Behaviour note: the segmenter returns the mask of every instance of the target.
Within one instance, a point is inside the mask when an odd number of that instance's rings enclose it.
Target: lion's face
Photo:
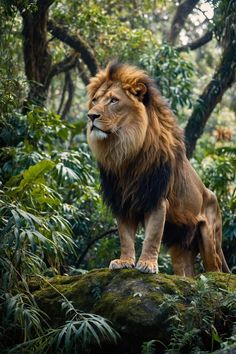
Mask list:
[[[96,92],[89,103],[88,122],[88,137],[90,141],[93,140],[117,139],[129,132],[142,129],[145,134],[147,123],[147,117],[145,113],[145,108],[142,102],[136,97],[122,88],[120,83],[114,83],[109,85],[109,83],[104,83]]]
[[[101,165],[107,169],[121,171],[123,165],[128,166],[129,162],[135,159],[142,149],[153,150],[152,161],[156,156],[154,152],[159,148],[159,135],[160,129],[159,120],[152,105],[160,106],[164,106],[162,101],[149,76],[143,71],[127,64],[111,63],[105,69],[100,71],[95,77],[91,78],[90,82],[87,88],[89,99],[89,106],[87,130],[87,137],[89,145],[94,155]]]

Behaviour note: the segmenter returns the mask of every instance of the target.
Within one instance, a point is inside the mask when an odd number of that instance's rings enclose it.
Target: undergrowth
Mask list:
[[[197,282],[197,286],[192,295],[187,298],[179,295],[166,295],[164,303],[160,306],[160,310],[163,316],[166,317],[166,326],[168,331],[168,335],[170,339],[167,345],[155,339],[144,343],[142,347],[142,354],[146,354],[163,353],[167,354],[190,353],[210,353],[217,349],[221,348],[226,349],[236,342],[236,292],[231,292],[224,289],[219,289],[213,284],[211,280],[203,275],[201,275]],[[225,334],[230,332],[230,337]]]

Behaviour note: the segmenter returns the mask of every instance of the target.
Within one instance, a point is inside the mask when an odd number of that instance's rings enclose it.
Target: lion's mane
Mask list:
[[[90,100],[99,88],[105,83],[113,84],[118,81],[122,88],[129,96],[136,95],[136,88],[140,83],[145,85],[146,91],[142,99],[148,118],[148,125],[144,142],[139,146],[139,134],[134,132],[133,140],[135,145],[141,147],[136,150],[130,142],[130,135],[127,144],[125,131],[119,136],[99,142],[93,146],[93,151],[98,159],[100,172],[102,189],[105,202],[110,206],[115,216],[129,217],[141,220],[146,213],[154,209],[162,198],[167,198],[174,209],[179,196],[183,193],[185,177],[184,169],[185,151],[183,134],[166,102],[161,96],[153,81],[146,72],[130,65],[117,63],[112,63],[104,70],[99,72],[96,77],[92,78],[88,88]],[[172,222],[177,223],[182,223],[181,216],[173,213]]]

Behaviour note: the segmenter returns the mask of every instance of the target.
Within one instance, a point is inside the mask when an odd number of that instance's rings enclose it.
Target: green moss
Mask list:
[[[219,273],[208,273],[200,277],[192,278],[186,278],[162,274],[153,275],[151,274],[143,274],[136,270],[125,270],[111,271],[107,269],[94,270],[83,275],[73,276],[57,276],[43,284],[42,288],[35,291],[34,293],[36,300],[41,308],[48,314],[54,327],[63,323],[65,319],[64,315],[61,311],[61,306],[62,294],[72,301],[75,307],[82,311],[99,314],[112,321],[115,328],[125,335],[128,334],[133,338],[142,338],[142,341],[157,338],[168,344],[171,323],[168,319],[175,314],[179,314],[183,321],[187,321],[184,314],[188,310],[195,298],[199,297],[199,291],[204,288],[204,281],[213,291],[209,303],[207,297],[203,297],[203,306],[209,309],[219,305],[217,294],[222,293],[221,297],[226,295],[225,290],[232,291],[236,290],[236,276]],[[219,318],[217,321],[218,328],[224,328],[224,319]]]

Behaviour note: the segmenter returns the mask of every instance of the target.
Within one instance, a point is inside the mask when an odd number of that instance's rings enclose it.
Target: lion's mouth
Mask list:
[[[108,131],[105,131],[101,129],[94,125],[92,125],[91,128],[91,133],[94,129],[96,132],[96,130],[100,131],[105,134],[109,134],[112,132]]]

